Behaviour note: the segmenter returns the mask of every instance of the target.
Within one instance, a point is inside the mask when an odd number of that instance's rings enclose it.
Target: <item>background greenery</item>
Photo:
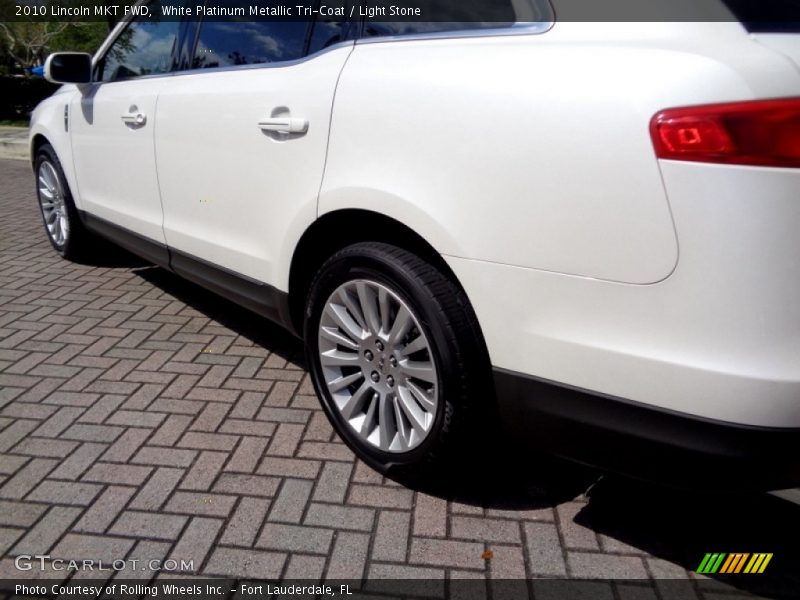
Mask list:
[[[31,68],[42,65],[50,53],[60,51],[76,51],[94,53],[116,24],[116,18],[110,16],[107,20],[95,22],[64,21],[48,22],[32,16],[28,21],[2,20],[2,15],[10,15],[15,3],[10,0],[0,0],[0,123],[25,125],[32,109],[44,98],[50,95],[58,87],[30,74]],[[96,0],[95,4],[103,4],[106,0]],[[69,3],[69,0],[59,0],[60,4]]]

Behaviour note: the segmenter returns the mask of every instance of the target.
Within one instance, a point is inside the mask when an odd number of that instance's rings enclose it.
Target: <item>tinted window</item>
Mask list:
[[[237,65],[258,64],[294,60],[304,56],[309,23],[297,21],[263,21],[232,20],[217,22],[207,22],[203,23],[191,68],[211,68]]]
[[[552,20],[552,14],[545,0],[431,0],[425,4],[425,20],[411,21],[377,21],[377,17],[364,19],[363,37],[406,35],[456,31],[505,28],[521,22],[538,22]],[[408,6],[420,3],[410,2]],[[397,4],[404,4],[401,0]]]
[[[753,32],[791,32],[796,33],[800,32],[800,0],[725,0],[725,4],[748,29]]]
[[[311,54],[347,39],[347,34],[348,24],[340,21],[316,20],[312,25],[312,31],[310,36],[307,54]]]
[[[179,22],[169,21],[159,21],[157,16],[161,14],[161,5],[171,4],[180,5],[184,0],[161,0],[150,3],[152,17],[132,21],[116,39],[99,65],[97,79],[106,82],[168,72],[172,65],[172,53],[179,26]]]
[[[346,24],[341,22],[320,20],[316,22],[262,19],[252,20],[246,17],[231,17],[233,18],[207,20],[202,23],[199,37],[192,62],[192,68],[209,68],[282,62],[296,60],[343,40]],[[251,3],[246,0],[236,0],[225,4],[229,8],[242,7],[247,16]]]

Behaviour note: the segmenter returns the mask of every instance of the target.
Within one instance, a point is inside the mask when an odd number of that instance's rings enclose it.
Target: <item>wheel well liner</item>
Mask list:
[[[41,134],[36,134],[32,140],[31,153],[31,162],[35,163],[38,152],[41,147],[46,144],[49,144],[49,140],[45,136]]]

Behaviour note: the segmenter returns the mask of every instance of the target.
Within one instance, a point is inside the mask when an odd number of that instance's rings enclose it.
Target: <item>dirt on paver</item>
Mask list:
[[[94,264],[71,264],[60,259],[48,244],[37,212],[31,168],[26,161],[0,161],[0,557],[0,578],[18,577],[14,556],[47,554],[54,558],[104,560],[182,560],[193,564],[193,573],[243,578],[361,579],[365,578],[486,579],[486,597],[492,597],[492,580],[548,577],[627,581],[593,587],[592,598],[734,598],[728,594],[762,590],[767,575],[725,579],[725,584],[692,573],[706,552],[773,552],[770,572],[787,584],[800,563],[793,545],[800,508],[770,495],[720,496],[668,490],[566,467],[530,456],[497,451],[486,464],[470,466],[460,480],[434,489],[412,490],[382,477],[360,463],[335,435],[320,408],[304,368],[300,343],[270,323],[164,271],[120,253],[99,250]],[[140,578],[154,577],[154,570],[133,573]]]

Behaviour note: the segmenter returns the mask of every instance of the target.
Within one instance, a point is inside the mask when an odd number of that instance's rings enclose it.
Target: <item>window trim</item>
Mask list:
[[[454,39],[505,36],[536,35],[545,33],[552,29],[555,24],[555,12],[550,0],[530,0],[536,3],[547,20],[535,22],[520,22],[508,27],[486,28],[468,28],[457,30],[434,32],[401,34],[388,36],[363,36],[363,29],[365,18],[360,20],[357,45],[366,44],[411,41],[420,41],[436,39]]]
[[[121,34],[136,18],[132,15],[120,21],[97,51],[92,63],[93,84],[100,84],[104,85],[165,77],[207,74],[240,70],[290,67],[312,60],[321,55],[341,48],[367,44],[432,40],[531,35],[538,35],[548,32],[555,24],[555,12],[549,0],[537,0],[549,20],[530,23],[518,23],[509,27],[466,29],[462,30],[383,36],[363,37],[363,19],[348,19],[350,26],[345,39],[313,53],[295,60],[245,65],[232,65],[203,69],[193,69],[179,66],[179,62],[185,46],[188,46],[187,56],[193,57],[199,38],[203,20],[181,20],[179,33],[172,51],[172,65],[169,71],[122,80],[105,82],[95,80],[94,75],[97,64],[104,59],[111,46]],[[136,4],[148,4],[154,0],[139,0]]]
[[[267,63],[262,63],[239,65],[228,65],[216,67],[177,70],[167,74],[159,75],[155,75],[155,77],[166,75],[175,76],[182,76],[208,74],[232,71],[263,69],[273,69],[290,67],[307,62],[329,52],[345,47],[354,47],[356,40],[350,39],[329,46],[306,56],[296,59],[285,61],[278,61]]]
[[[508,27],[470,29],[436,32],[403,34],[388,36],[374,36],[366,37],[360,36],[357,41],[357,45],[394,42],[419,41],[442,39],[451,39],[534,35],[538,35],[548,32],[554,25],[555,21],[543,21],[532,23],[521,23]]]
[[[194,69],[190,67],[178,69],[171,74],[175,75],[223,72],[233,70],[243,70],[261,68],[278,68],[294,66],[315,58],[327,52],[343,47],[353,46],[360,35],[360,20],[347,18],[343,21],[349,26],[345,32],[345,39],[315,52],[296,59],[263,63],[240,65],[226,65],[217,67],[201,68]],[[195,19],[190,22],[192,27],[191,32],[187,37],[191,39],[188,55],[192,61],[200,40],[204,19]],[[322,0],[315,0],[315,4],[319,5]]]

